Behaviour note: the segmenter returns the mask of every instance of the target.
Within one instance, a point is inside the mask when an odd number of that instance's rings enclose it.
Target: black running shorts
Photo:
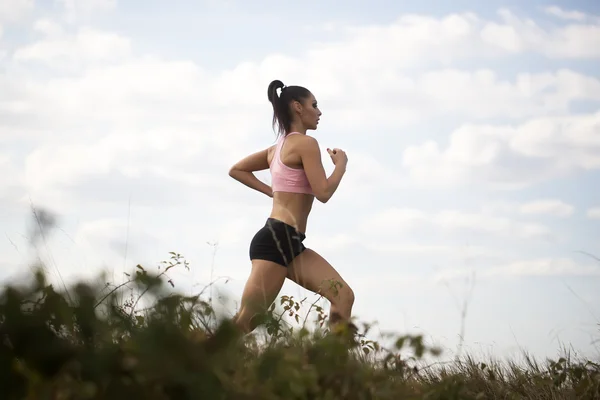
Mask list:
[[[276,219],[268,218],[265,225],[256,233],[251,242],[249,250],[250,260],[258,259],[271,261],[286,267],[292,262],[292,260],[306,249],[302,242],[305,238],[305,235],[292,226]]]

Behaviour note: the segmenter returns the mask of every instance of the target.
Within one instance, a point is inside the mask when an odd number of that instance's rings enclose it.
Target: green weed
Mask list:
[[[352,338],[349,332],[329,332],[326,311],[317,301],[308,304],[291,296],[282,296],[270,307],[263,320],[264,340],[257,335],[241,336],[228,318],[217,315],[209,302],[201,294],[187,297],[172,291],[174,283],[166,274],[173,268],[189,268],[181,254],[172,252],[156,275],[138,265],[123,284],[116,286],[79,282],[61,291],[50,285],[41,269],[24,285],[8,284],[0,295],[0,389],[4,399],[148,399],[497,399],[600,399],[600,365],[590,361],[575,360],[568,356],[541,365],[528,356],[526,368],[515,363],[481,362],[466,356],[451,362],[425,362],[426,358],[440,357],[440,350],[427,345],[420,335],[402,335],[395,337],[390,348],[368,338],[370,325],[364,323],[362,331]],[[126,289],[131,294],[120,302]]]

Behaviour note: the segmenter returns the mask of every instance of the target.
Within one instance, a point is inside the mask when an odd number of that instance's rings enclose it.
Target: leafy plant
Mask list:
[[[217,315],[211,303],[212,296],[204,298],[205,289],[195,296],[185,296],[174,291],[175,283],[167,274],[174,268],[190,268],[183,256],[173,251],[155,275],[139,264],[128,276],[127,281],[119,285],[79,282],[61,291],[50,285],[40,267],[26,285],[6,285],[0,296],[0,391],[5,399],[161,399],[406,399],[569,398],[594,399],[600,397],[600,367],[597,363],[564,357],[541,366],[529,358],[529,367],[477,361],[468,357],[450,362],[429,362],[425,359],[440,357],[440,350],[429,346],[421,335],[398,335],[387,346],[368,337],[371,325],[367,324],[356,335],[346,330],[332,331],[327,328],[327,315],[319,297],[314,302],[283,295],[269,309],[263,319],[266,340],[261,341],[258,335],[241,336],[229,318]]]

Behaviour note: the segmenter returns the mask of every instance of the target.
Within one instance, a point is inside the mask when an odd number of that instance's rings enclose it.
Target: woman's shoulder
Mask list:
[[[267,161],[269,165],[270,165],[274,157],[275,152],[277,145],[275,144],[270,146],[265,149],[267,156]]]
[[[296,138],[292,140],[299,145],[306,146],[318,146],[319,145],[318,140],[314,137],[307,134],[305,135],[294,135],[287,139]]]

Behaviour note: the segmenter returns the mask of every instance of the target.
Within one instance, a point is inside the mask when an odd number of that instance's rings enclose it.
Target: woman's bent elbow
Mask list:
[[[325,194],[319,194],[321,195],[316,195],[317,200],[324,204],[328,202],[331,197],[332,196],[328,196]]]

